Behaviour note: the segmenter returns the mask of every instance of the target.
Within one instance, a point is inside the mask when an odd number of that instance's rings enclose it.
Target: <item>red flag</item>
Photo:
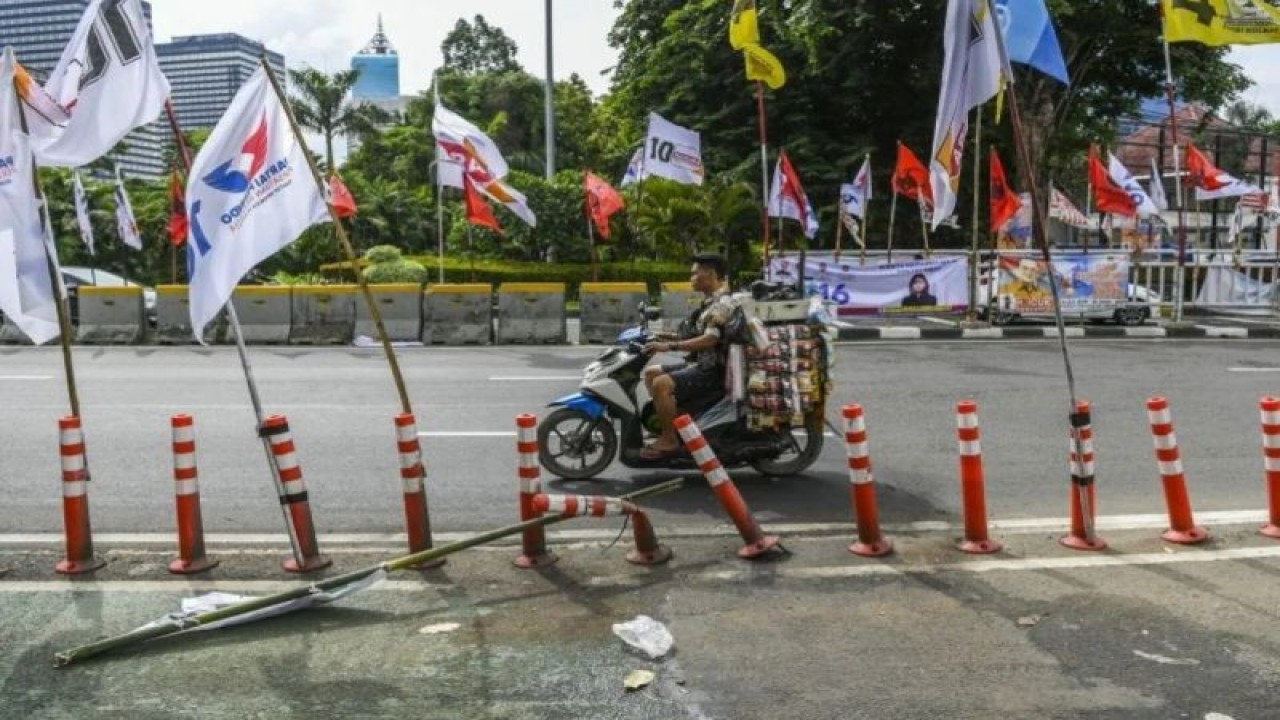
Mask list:
[[[606,239],[610,238],[610,229],[609,220],[610,216],[624,208],[625,204],[623,198],[609,183],[593,173],[588,171],[584,175],[584,189],[589,214],[600,236]]]
[[[328,200],[339,218],[350,218],[357,214],[358,210],[354,197],[337,173],[333,173],[329,178],[328,189]]]
[[[894,192],[914,201],[919,201],[922,194],[926,203],[932,207],[933,202],[929,171],[926,167],[910,149],[899,141],[898,146],[897,160],[892,181]]]
[[[1012,218],[1017,214],[1021,207],[1021,201],[1019,197],[1008,185],[1004,169],[996,151],[993,147],[990,151],[990,197],[991,231],[995,233]]]
[[[1097,145],[1091,145],[1089,152],[1089,180],[1093,190],[1097,210],[1101,213],[1114,213],[1131,217],[1136,215],[1137,206],[1129,192],[1113,180],[1106,168],[1099,159]]]
[[[463,172],[464,198],[467,221],[475,225],[489,228],[501,234],[502,230],[500,225],[487,203],[476,188],[469,174]]]
[[[1209,191],[1221,189],[1227,185],[1229,181],[1225,182],[1220,178],[1226,174],[1214,166],[1212,162],[1197,148],[1189,142],[1186,147],[1187,153],[1187,171],[1192,184],[1197,187]]]
[[[186,241],[189,231],[189,226],[185,202],[185,192],[182,177],[176,169],[171,174],[169,191],[170,203],[170,216],[168,222],[168,233],[172,244],[176,247],[181,247]]]
[[[782,198],[792,200],[799,213],[798,220],[802,227],[809,228],[808,215],[810,210],[807,196],[803,189],[801,182],[784,150],[779,152],[779,165],[782,175],[782,181],[778,190]]]

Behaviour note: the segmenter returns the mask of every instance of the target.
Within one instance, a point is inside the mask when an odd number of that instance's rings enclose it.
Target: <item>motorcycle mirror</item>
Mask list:
[[[638,304],[637,308],[642,317],[650,321],[658,320],[661,316],[661,312],[660,308],[651,306],[644,302]]]

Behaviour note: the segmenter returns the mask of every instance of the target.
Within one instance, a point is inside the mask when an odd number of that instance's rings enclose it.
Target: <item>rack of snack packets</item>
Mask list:
[[[831,363],[828,340],[835,334],[826,323],[829,317],[815,301],[788,301],[744,303],[744,310],[750,319],[754,342],[745,347],[745,399],[748,427],[752,430],[780,429],[804,426],[807,417],[822,416],[825,401],[831,390],[829,371]]]

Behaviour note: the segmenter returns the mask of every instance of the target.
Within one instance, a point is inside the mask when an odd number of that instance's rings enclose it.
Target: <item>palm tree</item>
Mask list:
[[[376,131],[379,125],[390,121],[390,114],[370,104],[349,102],[348,96],[358,77],[359,70],[345,70],[330,75],[312,68],[289,71],[294,93],[291,100],[298,123],[304,128],[324,136],[326,169],[330,171],[334,170],[333,139],[338,134],[368,134]]]

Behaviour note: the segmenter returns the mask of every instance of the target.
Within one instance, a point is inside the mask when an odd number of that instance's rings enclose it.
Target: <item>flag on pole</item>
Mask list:
[[[169,186],[170,213],[167,225],[168,235],[173,247],[181,247],[186,240],[189,233],[189,224],[186,212],[184,181],[176,167],[171,174]]]
[[[1148,194],[1155,207],[1160,211],[1166,211],[1169,207],[1167,197],[1164,188],[1162,175],[1157,165],[1154,155],[1151,159],[1151,173],[1148,185],[1149,189]]]
[[[995,0],[995,10],[998,21],[1005,38],[1006,50],[1010,61],[1028,65],[1065,84],[1069,84],[1069,76],[1052,21],[1044,0]]]
[[[869,158],[864,158],[864,161],[852,183],[841,184],[841,210],[846,216],[855,217],[861,220],[865,217],[868,202],[872,197],[871,174],[869,166]]]
[[[787,78],[784,67],[779,59],[769,51],[757,44],[749,44],[742,48],[746,69],[745,73],[748,80],[757,80],[762,81],[770,88],[776,90],[785,85]]]
[[[160,69],[141,0],[91,0],[44,87],[46,94],[64,108],[69,117],[64,124],[51,123],[39,116],[30,120],[38,161],[48,166],[71,167],[86,165],[106,154],[132,130],[156,120],[170,94],[170,85]]]
[[[1135,206],[1138,215],[1144,218],[1159,215],[1159,209],[1149,196],[1146,191],[1136,179],[1114,154],[1109,153],[1109,163],[1108,168],[1110,177],[1129,194]]]
[[[1088,172],[1097,210],[1101,213],[1114,213],[1131,217],[1137,213],[1137,204],[1126,189],[1115,181],[1099,160],[1097,145],[1091,145],[1088,158]]]
[[[1009,187],[1002,163],[995,148],[991,148],[989,155],[990,159],[990,220],[991,232],[995,233],[1011,219],[1015,217],[1022,206],[1022,202],[1018,194]]]
[[[86,193],[84,189],[79,171],[75,170],[73,174],[73,199],[78,229],[82,241],[91,255],[95,255],[94,239],[89,207]]]
[[[142,250],[142,242],[136,219],[124,183],[118,164],[115,168],[115,185],[114,192],[116,204],[116,213],[118,233],[121,241],[136,250]]]
[[[437,143],[437,165],[441,185],[463,189],[462,173],[468,169],[474,182],[477,186],[506,177],[509,171],[506,161],[497,145],[490,137],[469,121],[445,107],[437,97],[432,120],[432,131]]]
[[[1049,217],[1070,226],[1088,229],[1090,220],[1064,194],[1051,185],[1050,194]]]
[[[11,48],[6,48],[0,68],[0,311],[38,346],[60,335],[56,312],[56,302],[50,275],[45,231],[40,216],[40,201],[35,192],[35,165],[28,135],[21,130],[14,79],[16,64]]]
[[[892,183],[894,192],[913,201],[919,201],[922,194],[930,207],[932,203],[932,193],[929,170],[909,148],[899,140],[897,148],[897,159]]]
[[[464,202],[467,221],[474,225],[488,228],[500,234],[503,233],[501,226],[487,203],[477,189],[469,174],[463,173],[464,191]]]
[[[189,178],[186,201],[191,233],[187,244],[191,325],[196,338],[201,339],[205,327],[226,303],[240,279],[256,265],[293,241],[307,228],[330,218],[325,199],[309,173],[306,149],[291,130],[286,112],[263,67],[259,67],[240,89],[194,161]]]
[[[1186,147],[1187,151],[1187,171],[1192,183],[1196,188],[1196,199],[1200,201],[1241,196],[1252,193],[1262,193],[1262,189],[1253,184],[1235,177],[1218,168],[1194,145],[1188,143]]]
[[[734,49],[741,50],[747,45],[759,45],[758,13],[755,0],[735,0],[731,13],[729,28],[729,42]]]
[[[531,227],[536,227],[536,215],[528,205],[527,198],[513,187],[501,180],[495,180],[483,184],[476,181],[474,173],[468,171],[467,176],[484,196],[502,205]]]
[[[775,169],[768,207],[768,216],[797,220],[805,230],[805,236],[812,239],[816,236],[818,229],[817,218],[804,191],[798,176],[784,151],[779,153]]]
[[[358,207],[352,194],[337,172],[332,172],[327,183],[328,201],[339,218],[349,218],[355,216],[358,212]]]
[[[611,216],[625,207],[625,202],[620,194],[602,178],[588,171],[584,175],[584,190],[588,212],[596,228],[598,235],[607,240],[610,236],[610,225],[609,220]]]
[[[639,147],[632,154],[620,183],[621,188],[637,183],[642,179],[643,167],[643,157],[644,147]]]
[[[1164,31],[1167,42],[1196,42],[1211,46],[1242,44],[1259,44],[1280,42],[1280,10],[1269,5],[1266,0],[1159,0],[1164,19]]]
[[[656,113],[650,112],[648,130],[643,151],[641,179],[654,176],[666,178],[684,184],[702,185],[705,175],[701,155],[701,146],[699,133],[671,122]]]
[[[967,129],[969,110],[984,103],[998,93],[1008,72],[1006,64],[1001,56],[994,23],[987,0],[948,0],[944,39],[944,62],[930,165],[932,195],[936,207],[931,222],[932,229],[936,229],[954,211],[957,201]]]

